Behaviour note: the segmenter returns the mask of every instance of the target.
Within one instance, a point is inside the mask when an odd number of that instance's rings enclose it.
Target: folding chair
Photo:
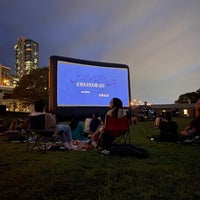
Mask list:
[[[85,133],[86,132],[90,132],[90,123],[92,119],[93,118],[87,118],[85,119],[84,128]]]
[[[128,116],[124,116],[119,118],[117,118],[109,116],[106,117],[106,122],[105,133],[115,138],[114,141],[116,143],[131,143],[130,136],[129,121],[127,117]]]
[[[46,151],[47,149],[47,143],[50,142],[54,144],[57,144],[58,138],[60,133],[62,132],[56,133],[53,131],[51,131],[45,130],[45,114],[40,114],[42,115],[31,116],[29,120],[29,128],[27,132],[27,151],[31,151],[36,148],[39,150]],[[31,140],[32,144],[29,149],[29,146],[30,140]]]
[[[97,146],[98,147],[100,146],[104,148],[108,148],[114,143],[123,143],[121,144],[127,143],[131,143],[130,139],[129,122],[129,121],[126,115],[120,118],[110,117],[112,116],[107,116],[106,119],[106,124],[104,132],[103,132],[99,138]]]

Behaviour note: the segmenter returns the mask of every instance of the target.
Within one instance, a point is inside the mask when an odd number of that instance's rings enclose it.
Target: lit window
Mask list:
[[[187,109],[184,109],[183,112],[185,116],[189,116],[188,111]]]

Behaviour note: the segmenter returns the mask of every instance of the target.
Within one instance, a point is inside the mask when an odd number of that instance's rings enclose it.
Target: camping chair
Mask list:
[[[106,121],[106,125],[105,130],[106,134],[110,135],[115,138],[114,142],[117,143],[131,143],[130,138],[129,121],[127,117],[128,116],[124,116],[119,118],[111,117],[112,116],[107,116]]]
[[[90,132],[90,123],[92,119],[93,118],[86,118],[84,124],[84,131],[86,132]]]
[[[129,121],[127,117],[128,116],[124,116],[119,118],[112,117],[107,115],[106,120],[105,130],[102,134],[99,139],[97,146],[102,146],[104,138],[108,138],[106,139],[110,142],[107,143],[123,143],[121,144],[127,143],[131,144],[130,138]]]
[[[27,151],[31,151],[36,148],[39,150],[46,151],[47,149],[47,143],[50,142],[53,144],[54,144],[58,145],[59,133],[60,135],[62,131],[60,131],[57,133],[56,133],[53,131],[51,131],[45,130],[45,114],[40,114],[42,115],[32,116],[30,117],[29,122],[29,128],[27,131]],[[32,143],[32,144],[30,148],[29,147],[30,139]]]

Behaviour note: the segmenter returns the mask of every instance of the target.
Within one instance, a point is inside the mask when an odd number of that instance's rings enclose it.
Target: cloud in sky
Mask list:
[[[56,55],[107,62],[129,64],[131,75],[131,86],[132,98],[136,98],[153,103],[172,103],[183,93],[195,91],[200,88],[199,80],[200,66],[200,42],[199,38],[200,32],[200,1],[198,0],[133,0],[83,0],[75,0],[71,1],[59,0],[37,0],[33,1],[21,0],[16,1],[6,0],[0,0],[1,15],[0,24],[1,24],[0,35],[0,63],[4,65],[14,67],[14,56],[13,47],[16,42],[18,37],[22,36],[37,41],[40,45],[40,66],[47,66],[50,55]]]

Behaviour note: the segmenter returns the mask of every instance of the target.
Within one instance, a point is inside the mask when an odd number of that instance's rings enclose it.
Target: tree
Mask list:
[[[178,103],[196,103],[199,98],[200,100],[200,88],[195,92],[191,92],[180,95],[177,101],[175,102]]]
[[[40,68],[32,70],[29,75],[24,75],[20,80],[17,85],[13,91],[13,98],[21,100],[26,102],[27,104],[28,105],[33,104],[36,100],[40,99],[44,99],[47,103],[48,101],[48,67],[42,67],[44,68]]]

